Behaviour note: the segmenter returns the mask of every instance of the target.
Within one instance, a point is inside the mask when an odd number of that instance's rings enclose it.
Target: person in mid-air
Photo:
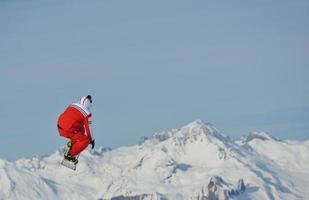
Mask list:
[[[67,144],[70,150],[65,151],[64,155],[65,159],[74,162],[78,162],[76,156],[80,154],[90,143],[93,150],[95,143],[95,141],[92,137],[90,126],[91,123],[90,118],[92,116],[91,112],[92,102],[92,97],[89,95],[81,98],[80,103],[74,103],[68,106],[63,113],[59,116],[57,125],[60,136],[70,139],[70,140]]]

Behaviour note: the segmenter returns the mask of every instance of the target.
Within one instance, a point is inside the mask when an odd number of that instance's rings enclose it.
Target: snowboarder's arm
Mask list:
[[[87,118],[86,116],[85,123],[84,121],[85,125],[86,133],[90,141],[94,140],[92,138],[92,136],[90,127],[90,123],[89,118],[92,116],[88,116]]]

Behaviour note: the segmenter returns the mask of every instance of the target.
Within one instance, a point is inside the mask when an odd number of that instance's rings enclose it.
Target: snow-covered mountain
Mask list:
[[[60,166],[63,152],[60,150],[49,156],[35,157],[31,159],[22,159],[12,162],[0,159],[0,199],[90,199],[137,200],[141,199],[150,200],[180,199],[189,200],[240,199],[268,199],[272,200],[279,199],[309,199],[309,142],[279,140],[266,133],[254,133],[234,141],[218,132],[216,128],[210,124],[199,121],[195,121],[183,127],[167,132],[158,133],[149,138],[143,137],[137,145],[129,147],[123,147],[112,150],[110,149],[100,148],[93,151],[85,151],[80,157],[80,161],[76,172]]]

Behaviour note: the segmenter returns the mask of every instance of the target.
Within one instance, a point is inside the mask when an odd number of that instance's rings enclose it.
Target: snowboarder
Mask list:
[[[59,116],[57,125],[60,136],[70,139],[70,141],[66,144],[69,148],[64,154],[64,158],[76,164],[78,163],[77,157],[90,143],[92,150],[95,145],[95,141],[92,137],[90,126],[91,123],[90,118],[92,115],[90,110],[92,106],[92,97],[89,95],[81,98],[80,103],[74,103],[68,106],[63,113]]]

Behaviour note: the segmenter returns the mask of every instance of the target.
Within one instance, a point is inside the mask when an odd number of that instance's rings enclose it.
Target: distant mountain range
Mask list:
[[[179,129],[175,129],[171,131],[158,133],[149,138],[143,137],[136,146],[122,147],[116,149],[100,148],[93,151],[84,151],[80,157],[76,172],[59,165],[62,159],[63,150],[59,150],[49,156],[34,157],[30,159],[22,159],[12,162],[0,159],[0,199],[32,199],[52,199],[75,199],[152,200],[204,200],[229,199],[284,200],[309,199],[309,141],[291,141],[278,139],[265,132],[255,132],[234,141],[220,133],[213,125],[197,120]]]

